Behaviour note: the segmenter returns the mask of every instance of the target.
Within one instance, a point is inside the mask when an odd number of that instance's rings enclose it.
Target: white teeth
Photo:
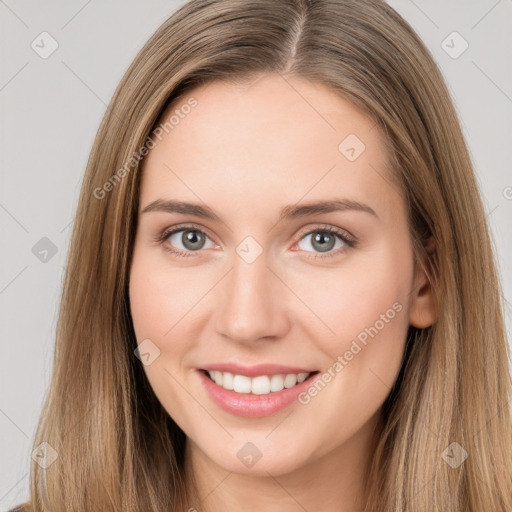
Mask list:
[[[270,394],[270,380],[268,376],[259,376],[252,379],[251,392],[254,394],[262,395],[263,394]]]
[[[223,383],[222,385],[225,389],[229,390],[233,390],[233,382],[234,378],[232,374],[228,372],[224,372],[223,375]]]
[[[304,381],[308,376],[310,374],[306,373],[299,373],[297,377],[297,382],[300,383]]]
[[[293,374],[287,374],[284,381],[284,387],[289,388],[293,386],[297,383],[297,375]]]
[[[270,386],[270,388],[272,392],[276,392],[280,391],[284,389],[284,380],[282,375],[273,375],[271,379]]]
[[[304,381],[310,375],[309,373],[289,374],[284,375],[280,374],[270,376],[264,375],[252,378],[241,375],[235,375],[229,372],[211,371],[207,371],[214,382],[225,389],[234,391],[238,393],[251,393],[257,395],[265,395],[273,392],[277,392],[281,391],[285,388],[290,388]]]
[[[251,391],[251,378],[246,376],[239,375],[235,375],[233,381],[233,390],[238,393],[250,393]]]

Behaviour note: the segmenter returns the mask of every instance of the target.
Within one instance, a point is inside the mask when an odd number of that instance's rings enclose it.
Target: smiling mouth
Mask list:
[[[309,379],[320,372],[316,371],[305,373],[298,373],[266,375],[251,377],[226,372],[205,370],[201,370],[207,377],[220,387],[227,390],[242,394],[265,395],[279,392],[285,389],[291,388]]]

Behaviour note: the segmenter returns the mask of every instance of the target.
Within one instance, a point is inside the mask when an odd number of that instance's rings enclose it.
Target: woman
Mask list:
[[[145,45],[123,78],[107,110],[91,152],[75,221],[60,312],[52,383],[37,434],[31,478],[31,499],[24,510],[177,510],[456,511],[512,511],[510,379],[500,291],[484,211],[465,142],[446,85],[432,57],[410,26],[388,5],[378,0],[191,1],[170,17]]]

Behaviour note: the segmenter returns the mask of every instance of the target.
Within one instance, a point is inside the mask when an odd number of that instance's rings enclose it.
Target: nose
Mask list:
[[[218,334],[235,342],[252,345],[259,340],[275,340],[284,336],[290,326],[290,320],[287,305],[290,299],[286,295],[287,289],[274,270],[269,267],[269,263],[265,251],[254,261],[249,263],[237,254],[234,255],[233,266],[231,270],[219,284],[215,326]]]

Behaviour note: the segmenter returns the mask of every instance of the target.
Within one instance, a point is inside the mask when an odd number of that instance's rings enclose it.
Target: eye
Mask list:
[[[350,248],[356,246],[356,240],[346,232],[334,227],[327,225],[309,231],[302,235],[300,239],[296,244],[303,252],[317,252],[311,258],[315,259],[320,258],[327,258],[336,256]],[[157,237],[155,241],[162,245],[165,250],[174,254],[180,257],[190,257],[204,249],[216,247],[216,245],[204,231],[192,225],[180,225],[163,231],[162,234]],[[300,246],[309,238],[309,244],[313,249],[313,251],[308,250],[307,244]],[[207,241],[211,242],[208,248]],[[332,249],[340,249],[335,251]]]
[[[328,225],[327,227],[317,228],[308,232],[301,238],[297,244],[301,250],[308,252],[319,252],[313,258],[320,258],[336,256],[345,251],[347,248],[354,247],[356,243],[355,239],[338,229]],[[308,245],[313,248],[313,251],[309,251],[307,248]],[[301,243],[308,240],[310,240],[301,246]],[[333,251],[333,249],[342,249],[337,251]]]
[[[169,230],[164,231],[161,236],[158,237],[157,241],[163,245],[164,249],[168,251],[184,257],[192,256],[193,253],[210,247],[205,247],[207,239],[211,242],[210,248],[215,246],[208,236],[205,232],[193,226],[179,226]]]

